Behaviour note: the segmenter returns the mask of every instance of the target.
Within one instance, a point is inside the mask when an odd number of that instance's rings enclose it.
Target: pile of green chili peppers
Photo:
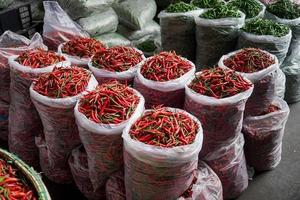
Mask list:
[[[191,5],[198,6],[196,7],[203,8],[214,8],[219,6],[226,5],[224,4],[226,3],[221,0],[192,0],[191,3]]]
[[[148,40],[144,42],[143,42],[138,45],[137,46],[138,49],[144,52],[151,52],[155,51],[157,47],[156,46],[153,40]]]
[[[289,0],[280,0],[275,3],[268,6],[267,7],[267,11],[279,17],[279,18],[288,19],[295,19],[300,17],[300,6],[294,3]]]
[[[169,13],[181,13],[188,12],[194,10],[198,9],[197,8],[196,6],[189,4],[180,1],[180,2],[170,4],[166,9],[166,12]]]
[[[256,16],[260,13],[262,9],[262,5],[255,0],[233,0],[228,3],[228,5],[230,5],[236,7],[246,15],[246,18],[252,18]]]
[[[241,14],[237,11],[240,11],[235,7],[227,5],[223,6],[220,6],[207,11],[201,15],[200,16],[201,18],[208,19],[213,19],[230,18],[237,18],[241,17]]]

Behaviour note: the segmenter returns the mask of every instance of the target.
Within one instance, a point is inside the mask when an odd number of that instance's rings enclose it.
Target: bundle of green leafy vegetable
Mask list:
[[[194,10],[198,9],[197,8],[196,6],[180,1],[180,2],[173,3],[169,5],[166,9],[166,12],[169,13],[181,13],[188,12]]]
[[[263,6],[255,0],[233,0],[229,2],[228,5],[236,7],[246,15],[246,18],[251,18],[255,17],[260,13],[263,8]]]
[[[241,17],[241,14],[237,8],[232,6],[226,5],[222,5],[224,6],[219,6],[215,8],[209,10],[200,15],[201,18],[209,19],[213,19],[230,18],[237,18]]]
[[[295,19],[300,17],[300,5],[298,5],[294,3],[289,0],[280,0],[276,2],[267,6],[267,11],[275,15],[280,18],[287,19]]]
[[[203,8],[213,8],[224,5],[225,3],[224,1],[220,0],[192,0],[191,3],[191,5],[198,6],[196,7]]]

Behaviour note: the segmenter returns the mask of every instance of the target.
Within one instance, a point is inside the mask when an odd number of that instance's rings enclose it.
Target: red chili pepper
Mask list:
[[[259,116],[265,115],[273,112],[279,111],[281,109],[279,107],[273,104],[271,105],[267,108],[266,107],[265,111],[258,115]]]

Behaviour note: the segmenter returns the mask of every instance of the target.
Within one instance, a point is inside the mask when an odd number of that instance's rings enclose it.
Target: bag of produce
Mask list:
[[[239,196],[248,186],[248,176],[243,146],[244,146],[244,139],[243,134],[240,134],[235,140],[224,144],[225,145],[214,151],[209,153],[203,159],[212,169],[216,173],[220,179],[222,183],[223,191],[223,195],[224,199],[233,199]]]
[[[278,60],[276,56],[269,53],[260,49],[252,48],[246,48],[236,51],[235,51],[223,56],[222,57],[219,62],[219,66],[226,69],[231,69],[235,71],[250,80],[254,85],[254,89],[252,94],[246,104],[245,115],[251,115],[255,116],[265,110],[272,102],[275,96],[275,83],[277,75],[277,71],[279,68]]]
[[[103,42],[106,46],[110,47],[115,46],[129,46],[131,44],[130,40],[129,40],[123,36],[117,33],[108,33],[106,34],[101,35],[97,36],[94,36],[94,39],[99,40],[97,41]]]
[[[245,48],[259,48],[268,52],[278,57],[279,65],[283,62],[287,54],[289,47],[292,35],[291,34],[291,30],[285,25],[274,22],[270,20],[264,19],[257,19],[247,22],[244,26],[240,35],[237,47],[238,49]]]
[[[42,37],[37,33],[33,36],[31,40],[30,40],[23,36],[17,34],[10,31],[5,31],[0,37],[0,95],[0,139],[4,141],[8,141],[8,118],[10,99],[9,89],[10,85],[10,69],[8,63],[8,57],[15,55],[19,55],[23,52],[27,50],[37,48],[41,48],[46,49],[47,47],[43,45]]]
[[[105,45],[98,41],[92,38],[75,38],[71,40],[58,46],[58,53],[62,55],[68,59],[71,63],[72,64],[86,68],[88,68],[88,63],[92,57],[94,55],[98,52],[102,51],[106,49]]]
[[[29,50],[24,52],[18,56],[13,56],[9,57],[10,74],[11,78],[10,91],[9,125],[9,135],[8,139],[9,143],[9,150],[21,158],[25,162],[31,166],[38,167],[38,163],[39,159],[38,154],[38,150],[35,144],[35,136],[39,135],[43,133],[43,127],[39,116],[30,98],[29,88],[34,79],[38,78],[43,73],[51,72],[55,66],[60,67],[70,63],[63,57],[58,55],[53,52],[48,52],[40,49],[38,50]]]
[[[115,32],[117,29],[119,21],[118,22],[118,17],[114,10],[110,7],[103,6],[102,8],[96,9],[88,16],[84,18],[80,18],[77,22],[83,29],[91,35],[98,35],[111,32]]]
[[[286,77],[286,83],[285,100],[290,104],[295,103],[300,101],[300,86],[299,88],[300,82],[300,70],[298,66],[295,66],[291,67],[287,67],[282,69]]]
[[[190,4],[180,2],[171,4],[164,10],[159,13],[158,17],[160,20],[161,30],[161,34],[162,50],[167,51],[175,51],[179,55],[183,56],[192,61],[196,60],[195,59],[196,46],[195,31],[196,27],[195,23],[194,16],[198,16],[203,12],[196,7]]]
[[[43,31],[43,38],[45,43],[49,48],[50,49],[56,51],[59,45],[72,39],[80,37],[89,37],[88,33],[82,30],[82,28],[69,17],[65,12],[59,5],[58,2],[52,1],[44,1],[43,3],[45,11]]]
[[[183,108],[184,100],[184,86],[187,81],[194,75],[195,71],[195,67],[193,63],[179,56],[174,52],[161,52],[161,53],[148,58],[146,60],[137,70],[137,75],[134,81],[134,88],[138,90],[145,98],[146,102],[145,106],[148,110],[154,106],[162,105],[177,108]]]
[[[242,123],[245,106],[247,100],[250,96],[253,90],[253,86],[249,80],[243,78],[232,70],[224,70],[220,68],[210,68],[212,69],[203,70],[197,73],[194,79],[190,80],[185,87],[185,102],[184,109],[195,116],[200,120],[203,127],[204,134],[203,145],[200,155],[201,158],[210,152],[214,152],[219,146],[223,146],[223,144],[234,139],[239,135],[242,129]]]
[[[286,76],[282,70],[280,69],[278,69],[277,72],[277,77],[275,81],[275,92],[276,96],[280,97],[280,98],[284,99],[286,88]]]
[[[44,129],[44,136],[48,151],[48,157],[50,168],[56,169],[56,172],[50,174],[44,173],[48,178],[54,182],[64,184],[72,181],[71,175],[68,163],[68,158],[72,150],[81,143],[75,121],[74,110],[76,103],[85,92],[95,89],[98,84],[91,72],[83,68],[66,66],[63,68],[56,68],[50,73],[46,73],[42,75],[34,81],[30,88],[30,94],[32,101],[40,116]],[[57,177],[55,173],[61,173],[63,172],[70,175],[69,181],[63,182],[53,177]]]
[[[144,36],[146,37],[139,39],[141,40],[133,41],[132,43],[135,47],[144,53],[145,57],[149,57],[153,56],[161,51],[161,47],[160,36],[153,37],[149,35],[150,36]]]
[[[225,5],[225,1],[221,0],[191,0],[190,3],[195,6],[202,9],[206,9],[215,8],[220,6],[224,6]]]
[[[75,108],[75,115],[80,137],[83,145],[87,153],[89,172],[89,176],[93,185],[94,190],[96,191],[104,186],[107,180],[112,173],[119,170],[123,167],[123,143],[121,134],[126,125],[134,121],[141,116],[144,109],[144,98],[135,90],[116,81],[111,81],[97,87],[96,90],[90,92],[82,97],[78,102]]]
[[[208,10],[202,14],[198,17],[195,17],[196,27],[196,39],[197,43],[196,56],[196,63],[197,69],[201,69],[209,67],[215,65],[218,61],[221,56],[229,52],[233,51],[236,45],[238,38],[239,30],[244,24],[245,18],[245,14],[239,11],[234,7],[224,6],[220,6],[215,8]]]
[[[119,82],[132,85],[133,84],[133,80],[136,74],[137,69],[144,60],[145,58],[142,52],[132,47],[120,46],[116,46],[107,49],[103,51],[96,53],[88,64],[89,69],[91,70],[99,83],[101,84],[110,80],[118,80]]]
[[[119,18],[120,23],[134,30],[139,30],[144,28],[147,26],[148,22],[152,21],[152,20],[156,14],[157,7],[156,6],[155,0],[146,0],[148,1],[142,0],[119,0],[118,3],[113,4],[113,7],[117,14]]]
[[[194,174],[198,164],[198,154],[201,149],[203,137],[201,124],[196,118],[185,111],[178,109],[162,107],[151,110],[146,110],[141,118],[135,122],[127,125],[123,132],[124,150],[125,183],[126,193],[126,199],[164,200],[175,199],[182,195],[192,184],[195,176]]]
[[[245,20],[246,22],[249,21],[260,18],[262,18],[264,17],[266,8],[264,4],[257,0],[230,0],[227,5],[234,6],[236,7],[246,15]]]
[[[243,126],[243,132],[245,140],[245,153],[247,164],[248,165],[258,171],[270,170],[275,168],[279,164],[281,159],[282,145],[282,141],[284,133],[285,125],[287,121],[289,113],[289,108],[286,102],[280,98],[276,97],[272,103],[264,112],[259,115],[255,116],[249,116],[244,119]]]

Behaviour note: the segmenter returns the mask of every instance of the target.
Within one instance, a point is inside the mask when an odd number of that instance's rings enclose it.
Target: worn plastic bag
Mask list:
[[[102,188],[98,191],[94,191],[91,181],[89,177],[89,173],[87,155],[83,145],[79,146],[73,150],[68,162],[72,173],[73,178],[77,187],[82,194],[89,200],[96,200],[105,199],[105,195],[104,192],[105,188]]]
[[[280,97],[280,98],[284,99],[286,87],[286,76],[281,69],[278,69],[277,72],[277,77],[275,81],[275,92],[276,96]]]
[[[41,119],[44,128],[43,132],[48,151],[48,155],[49,167],[52,169],[56,169],[56,171],[49,174],[45,172],[44,173],[48,178],[54,182],[64,184],[72,181],[71,175],[69,181],[65,180],[62,180],[63,182],[59,179],[57,174],[61,174],[63,173],[70,174],[70,171],[68,163],[68,158],[72,150],[81,143],[79,136],[77,127],[75,122],[74,109],[76,103],[85,92],[82,92],[75,96],[63,98],[53,98],[42,95],[37,92],[33,89],[34,84],[32,84],[29,90],[32,102],[37,110]],[[91,73],[91,77],[87,86],[86,91],[90,91],[96,88],[98,83]]]
[[[203,159],[213,170],[217,174],[220,179],[222,183],[223,191],[223,195],[224,199],[232,199],[238,197],[248,186],[248,176],[243,146],[244,146],[244,138],[241,133],[235,140],[224,144],[224,145],[216,150],[209,153]]]
[[[157,10],[156,4],[154,0],[119,0],[117,4],[113,4],[113,9],[114,8],[119,17],[120,23],[134,30],[139,30],[145,28],[149,22],[153,19],[156,13],[156,8]]]
[[[109,33],[105,34],[93,37],[95,38],[95,39],[102,42],[109,47],[116,46],[129,46],[131,44],[130,40],[129,40],[123,36],[117,33]]]
[[[129,133],[132,124],[128,124],[124,130],[122,135],[124,143],[124,157],[125,177],[126,199],[130,200],[133,199],[143,199],[148,200],[152,199],[161,200],[176,199],[186,191],[192,183],[194,176],[193,174],[195,169],[197,169],[199,151],[201,150],[203,137],[201,124],[196,118],[185,111],[179,109],[167,108],[170,111],[183,113],[195,121],[198,125],[199,129],[194,142],[188,145],[166,148],[156,146],[148,145],[134,139],[132,139]]]
[[[200,120],[203,127],[204,134],[203,145],[202,149],[200,153],[200,159],[206,155],[211,152],[213,152],[221,146],[224,146],[224,143],[234,140],[240,133],[242,129],[243,113],[244,115],[245,106],[248,99],[252,93],[253,89],[253,86],[247,90],[243,92],[227,98],[219,99],[199,94],[195,92],[190,88],[188,86],[192,79],[185,85],[185,102],[184,109],[195,116]]]
[[[135,94],[139,96],[140,100],[134,112],[131,117],[127,120],[121,123],[117,124],[100,124],[94,122],[89,119],[83,114],[78,110],[79,102],[78,101],[74,110],[76,121],[79,131],[79,135],[83,145],[87,153],[88,158],[89,174],[94,190],[96,191],[103,187],[109,177],[113,172],[117,171],[123,167],[123,147],[121,134],[126,125],[134,121],[141,116],[144,109],[144,99],[141,94],[134,90]]]
[[[245,15],[240,11],[241,17],[239,18],[211,19],[204,19],[199,17],[195,17],[196,27],[196,39],[197,43],[196,56],[196,63],[197,69],[201,69],[205,68],[210,67],[216,64],[221,56],[225,54],[234,50],[238,39],[239,30],[244,24],[245,19]]]
[[[294,67],[287,67],[282,69],[286,77],[286,83],[285,100],[290,104],[295,103],[300,101],[300,68],[296,66],[292,66]]]
[[[184,13],[169,13],[165,11],[160,12],[158,16],[160,20],[161,30],[161,34],[162,50],[167,51],[174,50],[177,54],[187,58],[192,61],[196,60],[195,59],[196,49],[196,36],[195,38],[196,27],[194,17],[198,17],[204,10],[195,10]]]
[[[43,3],[45,11],[43,31],[43,36],[45,44],[49,47],[49,49],[56,51],[58,46],[62,43],[66,42],[74,38],[81,37],[89,37],[88,33],[82,30],[82,28],[69,17],[65,12],[59,5],[57,2],[53,1],[44,1]]]
[[[9,148],[10,152],[14,153],[20,157],[24,161],[28,164],[35,167],[39,166],[38,150],[35,144],[34,137],[43,133],[43,127],[39,116],[30,98],[29,88],[34,79],[38,77],[40,74],[50,72],[53,70],[54,66],[60,67],[61,66],[69,65],[70,63],[67,61],[60,62],[53,65],[42,68],[31,68],[20,64],[15,60],[18,56],[9,57],[10,74],[11,78],[10,91],[10,96],[11,98],[9,112],[9,135],[8,139],[9,143]]]
[[[10,31],[5,31],[0,37],[0,95],[0,139],[4,141],[8,141],[8,116],[10,100],[9,88],[10,86],[10,69],[8,63],[8,58],[13,55],[18,55],[22,53],[27,50],[37,48],[42,48],[46,49],[46,46],[44,46],[41,36],[37,33],[33,36],[31,40],[30,40],[23,36],[17,34]]]
[[[245,118],[243,124],[243,132],[245,139],[245,153],[247,164],[252,167],[256,170],[261,171],[274,169],[280,162],[281,158],[282,146],[282,141],[284,133],[285,125],[287,121],[289,113],[289,108],[286,102],[280,98],[276,97],[271,104],[277,106],[280,110],[269,113],[264,115],[258,116],[250,116]]]
[[[110,7],[109,7],[104,6],[94,11],[88,16],[84,18],[80,18],[77,22],[83,29],[91,35],[100,35],[105,33],[114,32],[117,30],[118,25],[119,21],[118,22],[118,17],[114,10]]]
[[[264,111],[271,103],[273,100],[275,96],[275,83],[277,75],[277,70],[279,69],[279,65],[278,60],[276,56],[271,54],[266,51],[263,52],[269,55],[269,56],[275,60],[275,64],[272,65],[260,71],[252,73],[248,73],[236,72],[250,80],[254,85],[254,89],[252,94],[246,104],[245,115],[251,115],[255,116],[260,113]],[[229,69],[226,65],[225,67],[224,61],[233,55],[241,51],[242,50],[237,50],[226,55],[222,56],[218,64],[221,68]]]

